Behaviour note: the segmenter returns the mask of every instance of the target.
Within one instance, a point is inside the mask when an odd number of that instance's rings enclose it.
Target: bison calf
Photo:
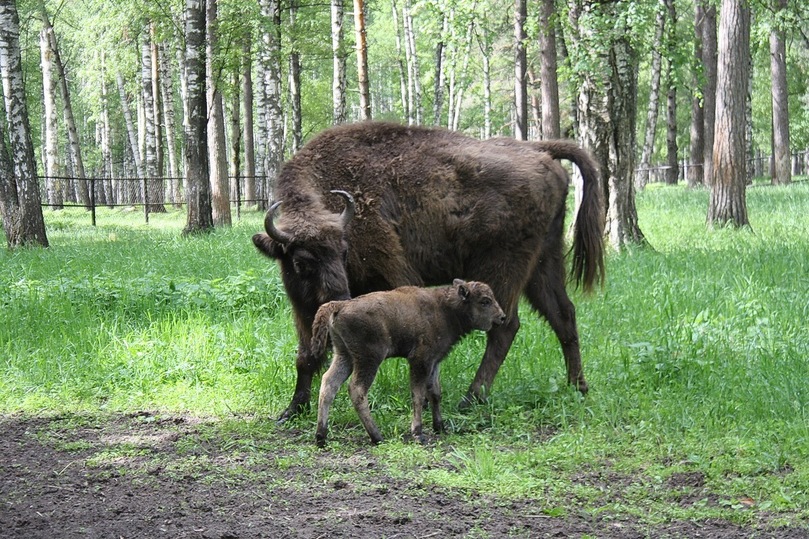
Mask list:
[[[320,390],[316,442],[321,448],[326,442],[329,409],[340,387],[353,371],[349,387],[350,398],[373,443],[382,441],[381,432],[370,416],[367,394],[382,361],[390,357],[406,357],[409,363],[414,412],[411,430],[414,439],[422,441],[422,410],[426,396],[431,406],[434,431],[443,431],[440,407],[439,363],[461,337],[475,329],[487,331],[505,321],[506,316],[495,299],[492,290],[485,283],[455,279],[451,286],[428,288],[405,286],[389,291],[370,293],[350,300],[329,302],[319,308],[313,323],[312,349],[318,354],[324,353],[329,335],[333,345],[333,361],[323,376]]]

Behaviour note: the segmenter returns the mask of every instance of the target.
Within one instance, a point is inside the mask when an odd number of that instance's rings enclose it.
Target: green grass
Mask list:
[[[653,249],[635,249],[608,257],[605,289],[587,298],[574,292],[585,371],[592,390],[585,399],[566,386],[561,351],[552,331],[523,305],[521,329],[492,390],[491,401],[464,415],[455,410],[479,363],[485,340],[479,333],[461,342],[442,366],[445,412],[451,433],[424,447],[400,441],[409,428],[410,406],[406,364],[398,359],[385,362],[371,393],[374,417],[390,441],[372,450],[343,389],[331,414],[331,450],[337,459],[367,449],[387,465],[389,475],[478,492],[538,499],[538,512],[559,517],[570,511],[637,516],[652,524],[673,519],[724,518],[745,524],[767,513],[769,522],[806,522],[809,518],[809,255],[809,182],[783,187],[754,187],[747,190],[751,230],[709,229],[705,225],[708,191],[653,185],[637,195],[639,223]],[[221,418],[222,437],[237,428],[240,440],[254,438],[253,452],[266,452],[275,426],[255,419],[275,416],[288,404],[294,382],[295,331],[276,267],[256,252],[249,237],[261,227],[261,214],[246,212],[238,224],[204,237],[181,238],[184,214],[152,215],[147,226],[141,214],[102,210],[95,229],[82,209],[45,213],[52,248],[0,251],[0,413],[167,411]],[[698,474],[705,486],[670,486],[681,474]],[[295,421],[293,426],[314,433],[314,410]],[[295,462],[315,456],[313,443],[296,449]],[[681,497],[697,496],[695,503],[678,503]]]

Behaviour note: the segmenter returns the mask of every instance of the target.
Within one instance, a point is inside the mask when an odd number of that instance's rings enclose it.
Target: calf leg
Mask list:
[[[568,382],[575,387],[583,394],[587,393],[588,387],[583,373],[576,321],[575,308],[568,295],[565,288],[564,265],[561,258],[551,257],[540,261],[533,275],[526,288],[526,295],[534,309],[547,319],[561,344],[566,366]]]
[[[376,375],[380,361],[372,360],[366,363],[355,361],[356,368],[349,384],[349,393],[353,404],[358,414],[360,419],[374,444],[380,443],[383,439],[381,432],[371,417],[367,396],[368,390]]]
[[[436,361],[427,383],[427,396],[431,407],[433,427],[434,432],[442,434],[445,430],[443,419],[440,412],[441,390],[439,378],[439,365]]]
[[[331,365],[322,378],[319,396],[316,438],[316,444],[320,447],[325,447],[328,430],[328,417],[330,407],[339,389],[352,372],[352,365],[350,361],[346,356],[335,351]]]
[[[422,422],[424,403],[428,393],[427,389],[428,381],[430,375],[424,362],[420,360],[414,360],[410,362],[410,381],[413,406],[413,419],[411,425],[411,434],[416,442],[424,443]],[[431,401],[431,405],[436,404]],[[433,415],[435,412],[433,408]]]
[[[485,392],[489,390],[494,379],[507,354],[520,325],[515,306],[507,320],[503,325],[495,327],[488,332],[486,349],[482,361],[474,378],[465,396],[459,405],[461,409],[468,409],[471,405],[485,400]]]

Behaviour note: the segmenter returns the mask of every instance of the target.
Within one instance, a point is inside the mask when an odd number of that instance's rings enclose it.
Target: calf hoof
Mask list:
[[[322,448],[326,447],[326,434],[322,433],[317,433],[315,437],[315,440],[317,447]]]
[[[586,395],[588,393],[589,389],[587,382],[583,380],[580,381],[573,384],[576,388],[582,395]]]
[[[371,443],[374,445],[378,445],[383,442],[383,438],[380,436],[371,436]]]
[[[441,422],[434,422],[433,425],[433,429],[435,433],[440,434],[445,433],[446,429],[445,425],[443,421],[439,421]]]

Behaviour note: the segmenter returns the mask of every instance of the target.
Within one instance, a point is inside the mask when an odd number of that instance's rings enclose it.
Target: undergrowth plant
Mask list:
[[[440,365],[448,432],[423,447],[400,441],[409,428],[408,368],[403,360],[385,362],[370,395],[374,415],[389,442],[371,450],[344,390],[332,410],[332,429],[343,431],[330,448],[334,455],[353,454],[360,448],[381,459],[390,475],[456,488],[536,499],[539,512],[559,517],[575,505],[589,511],[633,514],[652,522],[677,518],[724,518],[745,522],[761,512],[805,522],[809,497],[809,182],[803,181],[784,187],[754,186],[747,193],[750,229],[710,229],[705,225],[708,191],[652,184],[637,195],[638,219],[649,245],[608,255],[605,288],[588,297],[571,290],[576,305],[584,368],[591,390],[585,398],[567,386],[561,349],[549,327],[524,304],[520,306],[522,326],[485,403],[462,415],[455,407],[469,385],[485,348],[485,334],[471,334]],[[276,266],[255,251],[249,237],[263,226],[260,212],[245,212],[235,226],[200,237],[182,238],[183,213],[152,214],[148,226],[138,214],[102,209],[94,228],[83,210],[45,211],[51,248],[0,251],[0,413],[160,411],[217,417],[258,438],[255,451],[265,452],[273,431],[290,427],[253,423],[274,417],[287,405],[293,388],[296,341],[292,317]],[[314,431],[315,409],[294,420],[293,427]],[[298,450],[307,458],[318,458],[312,443]],[[696,477],[692,484],[678,485],[680,477]]]

